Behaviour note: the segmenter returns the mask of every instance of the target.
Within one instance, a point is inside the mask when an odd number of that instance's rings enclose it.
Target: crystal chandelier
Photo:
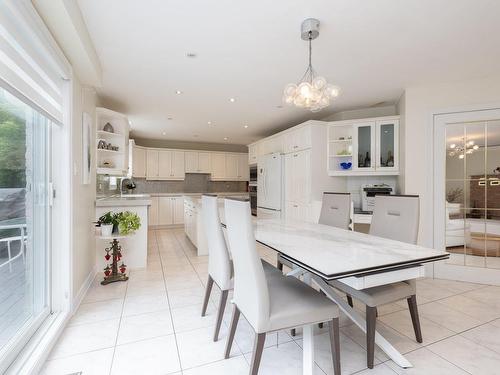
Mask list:
[[[461,139],[464,141],[463,145],[457,145],[453,143],[449,146],[450,150],[448,154],[451,157],[457,155],[459,159],[464,159],[466,154],[471,154],[478,149],[479,149],[479,146],[475,144],[476,143],[472,140],[467,141],[463,138]]]
[[[303,21],[301,28],[301,38],[308,41],[309,45],[309,64],[303,76],[298,84],[291,83],[285,86],[283,100],[287,104],[296,106],[300,108],[306,108],[313,112],[317,112],[330,105],[330,101],[338,97],[340,93],[339,87],[328,83],[324,77],[318,76],[312,66],[312,40],[319,36],[319,26],[320,22],[316,19],[309,18]]]

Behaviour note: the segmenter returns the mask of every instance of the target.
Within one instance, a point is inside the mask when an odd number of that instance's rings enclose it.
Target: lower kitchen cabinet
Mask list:
[[[149,211],[149,226],[158,226],[179,225],[184,223],[183,200],[183,196],[177,196],[171,197],[167,196],[151,197],[152,202]]]
[[[204,255],[208,255],[208,247],[206,238],[204,232],[203,224],[202,222],[201,207],[196,204],[193,200],[189,198],[184,198],[184,225],[185,233],[192,243],[197,249],[197,253],[199,256]]]

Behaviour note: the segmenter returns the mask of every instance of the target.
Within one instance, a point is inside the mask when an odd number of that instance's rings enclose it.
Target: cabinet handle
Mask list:
[[[295,149],[299,147],[296,145],[292,147]]]
[[[293,205],[293,207],[298,207],[298,205]]]

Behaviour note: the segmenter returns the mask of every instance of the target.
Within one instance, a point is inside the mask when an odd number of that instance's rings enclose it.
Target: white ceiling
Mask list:
[[[310,112],[289,107],[280,108],[283,85],[299,80],[307,65],[307,43],[300,39],[300,23],[308,16],[321,20],[321,35],[313,44],[313,64],[319,74],[342,87],[342,95],[331,107],[313,116],[320,118],[341,110],[366,107],[381,102],[395,103],[406,87],[431,83],[477,78],[497,74],[500,58],[500,0],[476,0],[333,0],[217,1],[195,0],[78,0],[80,7],[103,69],[103,85],[98,91],[105,105],[128,114],[132,122],[132,134],[138,137],[211,142],[223,142],[245,144],[280,129],[291,126],[313,117]],[[188,52],[197,53],[194,59],[185,57]],[[231,97],[237,98],[235,103],[228,102]],[[176,95],[175,90],[182,90],[184,94]]]

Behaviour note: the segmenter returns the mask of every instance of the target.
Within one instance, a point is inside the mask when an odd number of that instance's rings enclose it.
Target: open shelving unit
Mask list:
[[[129,133],[129,127],[128,118],[123,114],[104,108],[96,108],[96,122],[97,126],[96,135],[96,145],[97,149],[96,156],[96,174],[106,174],[116,176],[126,176],[128,169],[128,155]],[[97,147],[101,140],[119,148],[117,150],[110,150]],[[113,128],[113,132],[103,130],[108,122]]]
[[[346,125],[344,126],[340,126],[332,127],[329,132],[328,147],[328,162],[329,170],[339,174],[348,173],[352,171],[353,157],[352,155],[353,151],[353,130],[351,125]],[[341,163],[351,163],[351,167],[347,169],[342,168]]]

